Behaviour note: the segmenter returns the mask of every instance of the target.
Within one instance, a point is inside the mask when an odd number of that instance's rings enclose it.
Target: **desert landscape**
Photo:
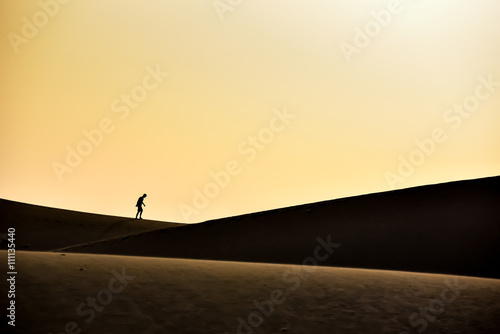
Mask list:
[[[2,323],[2,333],[356,333],[498,333],[500,329],[500,271],[498,267],[500,248],[500,177],[488,177],[412,188],[307,204],[187,225],[84,213],[32,205],[5,200],[0,201],[2,231],[15,227],[15,327]],[[2,235],[2,257],[7,261],[7,235]],[[5,278],[0,285],[3,295],[13,288]],[[2,307],[8,307],[2,297]]]
[[[500,334],[500,1],[400,0],[359,1],[303,0],[246,1],[242,0],[94,0],[2,0],[0,15],[0,260],[2,272],[0,283],[0,334],[403,334]]]

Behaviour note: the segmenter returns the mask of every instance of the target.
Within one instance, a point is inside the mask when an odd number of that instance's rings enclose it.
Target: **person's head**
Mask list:
[[[143,198],[147,197],[147,194],[143,194],[142,198],[143,196]]]

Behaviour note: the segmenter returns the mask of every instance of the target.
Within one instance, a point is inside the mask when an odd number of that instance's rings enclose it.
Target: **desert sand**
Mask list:
[[[16,228],[16,327],[8,326],[5,320],[0,324],[0,333],[340,333],[500,333],[500,285],[498,268],[500,232],[500,176],[435,185],[309,204],[188,225],[148,221],[135,222],[129,218],[106,216],[41,207],[4,200],[0,201],[2,232],[12,225]],[[9,281],[0,280],[2,310],[6,308]],[[7,259],[7,251],[1,250],[2,258]]]
[[[421,329],[423,324],[412,327],[408,317],[422,308],[436,307],[436,314],[429,312],[434,321],[426,320],[426,333],[494,333],[500,326],[499,312],[500,284],[498,280],[401,272],[338,268],[196,260],[151,258],[140,257],[30,252],[20,252],[17,257],[23,268],[18,280],[20,294],[16,301],[19,305],[18,333],[62,333],[67,323],[73,323],[85,333],[238,333],[238,327],[242,333],[395,333]],[[111,298],[99,291],[109,288],[109,281],[115,277],[112,270],[128,276],[125,287],[117,280],[112,287],[123,291],[111,294]],[[445,295],[447,299],[455,299],[439,310],[441,295],[446,286],[446,280],[458,288],[457,296],[450,290]],[[95,298],[102,310],[90,321],[88,297]],[[270,304],[271,293],[283,292],[277,304]],[[83,304],[80,310],[83,315],[77,314],[77,307]],[[242,325],[238,318],[248,325]],[[255,304],[261,305],[262,311]]]

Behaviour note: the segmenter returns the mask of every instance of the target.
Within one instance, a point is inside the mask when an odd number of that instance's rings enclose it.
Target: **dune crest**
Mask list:
[[[272,263],[300,264],[315,250],[317,237],[341,244],[341,251],[320,264],[327,266],[408,271],[496,278],[500,278],[500,268],[496,264],[500,256],[500,177],[485,178],[432,185],[321,202],[214,220],[198,224],[155,230],[99,242],[64,248],[68,252],[199,259]]]

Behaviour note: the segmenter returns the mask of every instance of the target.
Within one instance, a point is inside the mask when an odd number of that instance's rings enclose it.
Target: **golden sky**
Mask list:
[[[82,211],[125,216],[135,216],[135,202],[140,195],[147,193],[144,218],[184,222],[192,222],[329,199],[435,183],[500,174],[500,2],[493,0],[472,1],[430,0],[411,1],[249,0],[160,1],[118,0],[23,0],[2,2],[0,14],[0,94],[1,112],[0,135],[0,198]]]

